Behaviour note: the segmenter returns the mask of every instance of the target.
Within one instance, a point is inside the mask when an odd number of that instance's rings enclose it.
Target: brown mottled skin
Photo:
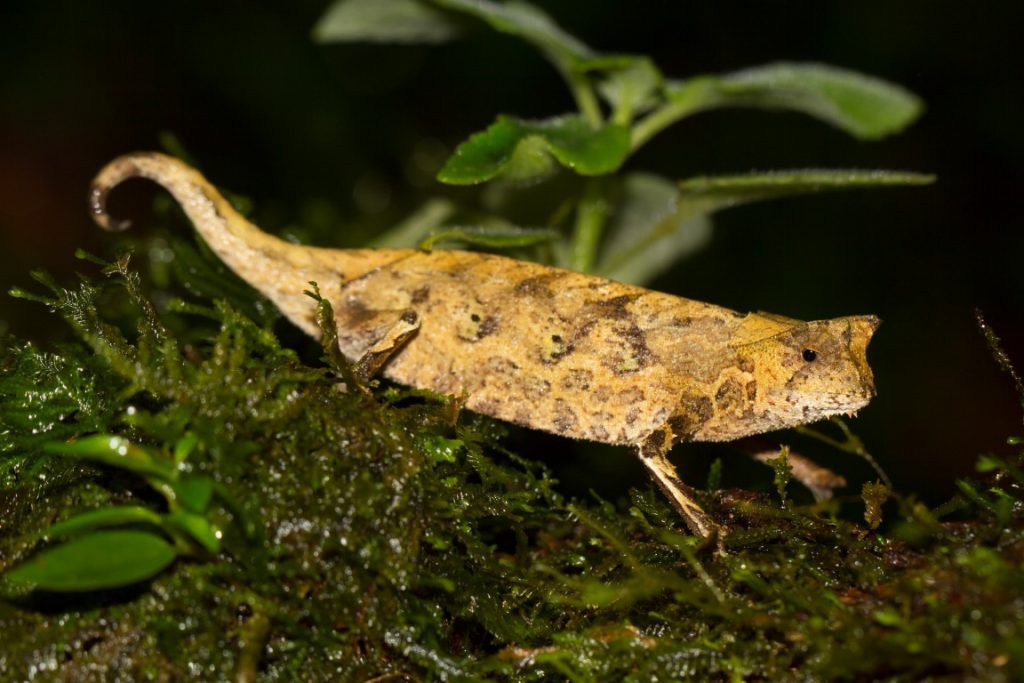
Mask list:
[[[93,183],[92,208],[97,222],[106,229],[124,229],[105,212],[108,190],[127,178],[138,176],[157,181],[175,197],[212,249],[238,274],[275,303],[296,326],[316,337],[315,304],[304,292],[314,280],[335,309],[341,351],[356,363],[369,357],[384,358],[383,375],[399,383],[449,394],[465,394],[467,409],[524,426],[576,438],[632,446],[696,534],[712,536],[718,528],[699,507],[665,455],[679,441],[725,441],[859,410],[874,396],[873,378],[864,353],[879,320],[871,315],[805,322],[762,313],[743,313],[589,275],[488,254],[460,251],[397,249],[329,249],[294,245],[266,234],[240,216],[203,176],[177,159],[153,152],[120,156],[101,171]]]

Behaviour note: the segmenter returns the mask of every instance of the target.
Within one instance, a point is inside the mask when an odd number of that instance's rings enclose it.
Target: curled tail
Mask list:
[[[210,248],[237,274],[275,303],[285,316],[306,332],[316,336],[320,333],[313,319],[315,304],[304,293],[312,280],[318,283],[325,297],[334,300],[344,282],[360,276],[403,255],[407,250],[346,250],[299,246],[269,235],[245,219],[202,174],[178,159],[157,152],[138,152],[118,157],[103,168],[92,182],[89,199],[90,207],[95,222],[105,230],[120,231],[130,227],[130,221],[113,219],[106,209],[107,198],[112,189],[127,179],[141,177],[157,182],[174,197]]]
[[[237,247],[239,242],[251,247],[261,246],[287,249],[294,246],[267,234],[244,218],[202,174],[178,159],[157,152],[139,152],[121,156],[107,164],[93,180],[90,192],[90,208],[95,222],[105,230],[121,231],[131,227],[131,221],[112,218],[106,208],[107,198],[111,190],[127,179],[139,177],[154,181],[167,190],[177,201],[203,237],[218,254],[234,268],[228,257],[222,252],[221,245]]]

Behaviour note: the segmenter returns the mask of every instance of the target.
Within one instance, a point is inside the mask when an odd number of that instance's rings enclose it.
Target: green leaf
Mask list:
[[[212,496],[214,483],[212,479],[206,476],[189,475],[181,477],[171,485],[176,499],[186,510],[197,513],[204,513],[208,507]]]
[[[900,627],[903,625],[904,621],[901,615],[894,609],[890,607],[886,607],[875,612],[873,615],[875,621],[885,626],[896,627]]]
[[[173,481],[178,474],[171,464],[159,461],[145,449],[132,443],[120,436],[105,434],[100,434],[81,438],[71,442],[51,442],[44,445],[43,450],[48,453],[95,461],[166,481]]]
[[[177,556],[175,549],[161,537],[150,533],[128,530],[98,532],[42,551],[9,572],[7,576],[10,582],[30,588],[53,591],[87,591],[125,586],[153,577],[167,567]]]
[[[199,443],[198,437],[195,434],[187,433],[176,441],[174,445],[173,457],[175,465],[179,465],[185,461]]]
[[[320,43],[365,41],[402,43],[442,43],[455,38],[461,31],[460,24],[449,14],[422,0],[338,0],[329,7],[316,24],[312,32],[313,40]]]
[[[61,537],[78,535],[86,531],[91,531],[100,528],[133,524],[151,524],[159,526],[162,522],[161,515],[147,508],[139,506],[118,506],[85,512],[53,525],[43,532],[43,536],[50,539]]]
[[[680,213],[680,192],[676,183],[659,176],[638,173],[626,175],[617,193],[619,197],[608,224],[608,238],[603,246],[595,269],[596,273],[619,281],[640,284],[647,282],[670,267],[675,262],[702,247],[710,239],[711,223],[705,217]]]
[[[922,185],[934,182],[934,176],[916,173],[875,170],[853,170],[808,169],[792,171],[778,171],[727,176],[713,176],[697,177],[679,182],[682,203],[688,215],[705,214],[730,207],[761,200],[833,190],[889,186]]]
[[[210,553],[215,554],[220,551],[220,533],[214,525],[204,516],[180,510],[167,516],[166,521],[171,525],[195,541]]]
[[[874,140],[899,132],[919,117],[923,110],[923,103],[916,95],[893,83],[854,71],[821,64],[783,62],[751,68],[718,77],[714,76],[699,77],[670,90],[669,99],[678,102],[690,101],[701,102],[699,109],[718,107],[752,107],[798,111],[822,120],[860,139]]]
[[[511,226],[504,227],[490,226],[467,226],[447,229],[434,234],[420,242],[418,247],[425,250],[432,249],[438,242],[455,241],[471,245],[498,249],[527,247],[554,241],[560,239],[560,233],[551,229],[530,229]]]
[[[613,118],[616,123],[628,124],[634,115],[650,109],[660,101],[658,93],[664,86],[664,77],[651,59],[645,56],[621,55],[591,59],[581,65],[580,69],[584,71],[596,71],[605,72],[598,85],[598,92],[613,107]]]
[[[1002,461],[992,456],[987,455],[983,455],[979,457],[975,467],[977,472],[985,473],[1004,469],[1004,465]]]
[[[498,177],[517,182],[536,181],[551,173],[553,160],[583,176],[603,175],[614,171],[621,165],[629,151],[629,131],[621,125],[611,124],[594,129],[579,115],[567,115],[542,121],[528,121],[501,116],[486,130],[476,134],[459,146],[437,176],[440,181],[457,185],[478,184]]]
[[[465,446],[464,442],[459,439],[450,439],[442,437],[438,435],[428,435],[420,438],[420,445],[435,462],[447,462],[452,463],[457,462],[458,454]]]
[[[494,30],[519,37],[541,49],[559,66],[566,68],[595,55],[594,51],[558,26],[547,14],[532,4],[525,2],[513,2],[499,3],[488,0],[432,0],[436,5],[473,16],[488,23]]]
[[[667,102],[636,124],[632,132],[632,149],[637,149],[666,127],[683,118],[705,110],[724,107],[749,107],[798,111],[827,122],[860,139],[874,140],[899,132],[919,117],[923,110],[923,103],[916,95],[895,84],[856,72],[826,65],[809,63],[775,63],[723,75],[706,75],[667,85],[665,91]]]
[[[721,458],[716,458],[711,464],[707,479],[707,485],[706,487],[709,492],[717,492],[721,485],[722,471],[722,462]]]

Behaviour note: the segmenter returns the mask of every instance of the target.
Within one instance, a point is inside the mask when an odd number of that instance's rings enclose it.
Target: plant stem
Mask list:
[[[640,121],[632,130],[632,135],[630,151],[634,152],[659,132],[681,119],[714,105],[713,100],[704,89],[693,89],[672,99],[664,106],[655,110]]]
[[[598,100],[589,79],[583,74],[574,71],[566,65],[562,70],[579,109],[589,124],[594,128],[599,128],[603,122],[603,117]]]
[[[845,440],[841,441],[808,426],[799,426],[794,429],[799,433],[805,435],[838,449],[855,455],[865,460],[876,473],[884,485],[890,490],[894,490],[891,480],[875,459],[866,449],[862,441],[840,418],[833,416],[830,420],[833,424],[837,425],[844,434]]]
[[[603,230],[609,214],[609,208],[605,192],[605,181],[601,176],[587,179],[582,196],[578,205],[569,261],[569,268],[578,272],[588,272],[592,269]]]

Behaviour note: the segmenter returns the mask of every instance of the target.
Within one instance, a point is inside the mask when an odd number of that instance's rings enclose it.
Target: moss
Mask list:
[[[149,582],[112,590],[84,593],[13,594],[0,603],[0,679],[123,680],[407,680],[823,680],[1020,679],[1024,674],[1024,596],[1021,462],[983,461],[985,481],[964,483],[964,495],[937,511],[896,495],[897,514],[879,533],[827,513],[829,509],[716,486],[704,496],[707,508],[733,530],[723,557],[697,545],[659,495],[644,488],[622,504],[565,499],[543,467],[504,448],[504,425],[459,411],[455,401],[391,386],[362,390],[330,351],[325,362],[305,360],[279,344],[266,319],[257,324],[233,301],[167,302],[158,313],[124,259],[106,268],[106,281],[66,289],[41,277],[53,292],[40,300],[67,320],[79,340],[48,351],[11,338],[4,346],[0,379],[0,571],[15,566],[40,548],[39,530],[78,511],[128,502],[160,510],[165,503],[133,473],[42,454],[43,443],[96,433],[117,433],[169,457],[185,433],[196,438],[186,466],[213,478],[229,500],[207,513],[225,535],[219,555],[183,557]],[[872,489],[868,497],[874,527],[887,491]]]

